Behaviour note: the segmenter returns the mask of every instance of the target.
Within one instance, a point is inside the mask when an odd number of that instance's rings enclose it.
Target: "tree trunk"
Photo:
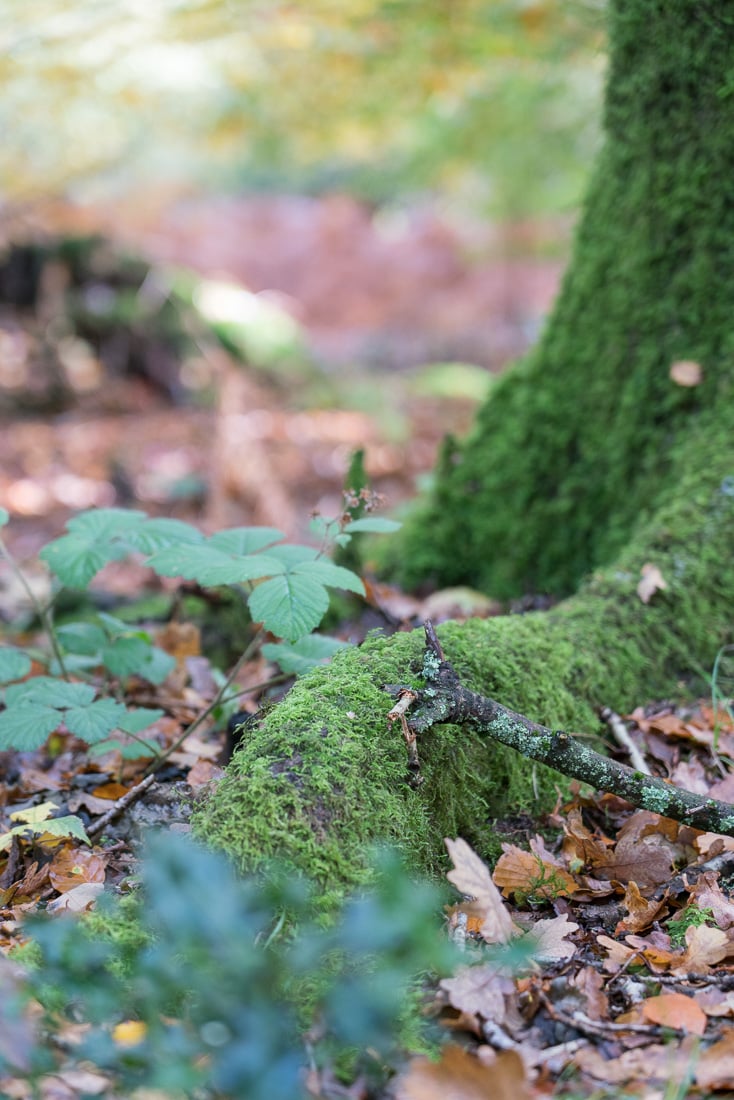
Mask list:
[[[731,638],[734,576],[729,557],[734,540],[734,323],[734,14],[725,0],[612,0],[611,59],[605,114],[607,139],[595,170],[569,273],[541,343],[529,358],[498,381],[467,444],[445,451],[432,498],[421,506],[400,545],[403,575],[411,581],[468,582],[500,597],[535,590],[571,596],[548,613],[452,624],[439,631],[446,654],[466,687],[490,696],[541,725],[598,734],[597,706],[622,710],[656,695],[680,692],[681,681],[710,670],[718,647]],[[557,789],[558,775],[456,726],[437,727],[419,747],[424,783],[417,788],[408,782],[405,743],[385,720],[392,703],[383,684],[421,684],[423,636],[419,632],[371,641],[302,680],[251,736],[197,816],[197,829],[248,868],[279,857],[319,879],[326,895],[363,880],[370,841],[385,838],[402,845],[414,865],[428,870],[443,860],[442,836],[460,833],[486,850],[493,840],[489,818],[539,807]],[[657,566],[666,584],[644,602],[636,590],[645,564]],[[683,361],[700,365],[701,383],[682,386],[671,366]]]

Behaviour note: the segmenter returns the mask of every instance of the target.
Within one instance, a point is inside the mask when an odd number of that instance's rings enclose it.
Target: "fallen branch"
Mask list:
[[[568,776],[589,784],[597,789],[617,794],[633,805],[704,831],[734,836],[734,805],[687,791],[613,761],[582,744],[565,731],[546,728],[488,698],[464,688],[456,671],[446,659],[432,624],[425,622],[426,648],[423,671],[427,686],[415,692],[416,709],[406,723],[414,735],[424,734],[436,724],[449,723],[458,725],[469,724],[477,731]]]
[[[131,788],[123,795],[114,802],[110,809],[88,828],[87,835],[91,838],[100,835],[111,822],[134,802],[138,800],[145,791],[155,782],[156,777],[153,773],[142,779],[138,784]]]

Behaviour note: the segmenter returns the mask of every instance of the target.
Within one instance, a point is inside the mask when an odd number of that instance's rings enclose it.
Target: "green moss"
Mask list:
[[[447,444],[439,464],[435,489],[392,545],[392,568],[409,586],[429,579],[440,586],[468,583],[502,599],[535,590],[568,595],[589,571],[612,561],[628,542],[641,518],[651,518],[662,490],[676,482],[676,452],[702,414],[731,403],[734,344],[734,211],[730,182],[734,176],[734,115],[731,108],[731,74],[734,70],[734,13],[724,4],[703,5],[694,0],[659,2],[620,0],[610,6],[610,73],[605,112],[607,142],[596,166],[569,271],[541,342],[526,360],[497,381],[479,415],[472,437],[463,445]],[[675,360],[697,360],[704,368],[704,383],[688,390],[670,381],[669,367]]]
[[[466,684],[548,727],[594,735],[602,704],[622,711],[648,698],[679,692],[693,672],[710,670],[719,646],[731,640],[731,609],[734,604],[734,400],[734,246],[734,120],[730,100],[734,55],[734,11],[695,0],[617,0],[610,7],[612,55],[606,109],[607,144],[600,158],[560,299],[537,351],[495,385],[465,445],[447,441],[440,458],[435,490],[395,545],[403,579],[471,584],[503,597],[534,589],[575,594],[547,613],[446,625],[439,631],[444,648]],[[497,848],[490,819],[541,807],[552,798],[560,777],[495,744],[485,744],[468,728],[438,727],[419,741],[424,784],[416,790],[406,782],[406,757],[400,731],[388,729],[386,683],[412,682],[423,666],[421,633],[371,641],[300,682],[254,733],[196,819],[198,831],[229,851],[244,869],[281,856],[320,880],[325,898],[363,880],[369,842],[380,837],[399,844],[415,868],[432,871],[443,862],[442,836],[460,833],[486,854]],[[643,564],[657,565],[668,585],[645,605],[635,591]],[[670,364],[685,358],[703,364],[703,383],[691,389],[671,380]]]

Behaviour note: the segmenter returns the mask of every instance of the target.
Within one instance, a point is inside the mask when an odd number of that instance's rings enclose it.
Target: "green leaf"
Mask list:
[[[125,542],[133,549],[144,554],[149,555],[163,548],[185,543],[190,544],[196,544],[204,541],[204,536],[198,529],[187,523],[176,519],[163,517],[148,519],[138,527],[125,533]]]
[[[402,523],[385,518],[377,517],[367,517],[355,520],[344,526],[343,531],[350,534],[363,532],[376,533],[393,533],[402,527]]]
[[[137,734],[148,728],[166,714],[163,709],[143,708],[139,708],[134,710],[127,710],[125,715],[119,720],[118,727],[121,731],[132,734]]]
[[[85,706],[69,708],[64,714],[64,721],[68,731],[91,745],[107,736],[112,730],[117,728],[127,713],[124,705],[109,698],[101,698]]]
[[[118,752],[125,759],[155,758],[161,754],[160,745],[152,741],[140,739],[131,742],[123,743],[115,738],[109,738],[90,746],[88,756],[99,756],[109,752]]]
[[[257,586],[249,597],[248,603],[253,620],[264,624],[267,630],[292,642],[311,632],[320,622],[328,609],[329,601],[328,593],[321,583],[307,576],[286,574],[265,581]]]
[[[309,634],[292,644],[284,643],[268,643],[262,646],[262,654],[270,661],[277,663],[283,672],[300,676],[321,664],[326,663],[339,649],[348,648],[348,644],[337,639],[317,634]]]
[[[90,685],[82,683],[72,683],[51,677],[39,676],[20,684],[13,685],[6,690],[5,698],[6,706],[25,705],[30,703],[58,708],[87,705],[94,699],[95,689]]]
[[[0,713],[0,749],[15,749],[21,751],[32,751],[42,746],[50,734],[58,728],[62,716],[60,711],[36,703],[27,703],[22,705],[13,706]]]
[[[148,519],[144,511],[116,508],[91,509],[78,514],[70,519],[66,525],[69,532],[81,534],[96,539],[107,539],[124,534],[129,534]]]
[[[4,683],[24,677],[31,669],[32,662],[25,652],[17,648],[9,647],[0,647],[0,682]]]
[[[150,654],[153,647],[148,641],[136,636],[122,636],[106,644],[102,651],[102,661],[106,668],[115,676],[123,678],[136,674],[142,674],[142,669],[146,667],[149,662]]]
[[[302,562],[315,560],[319,555],[319,551],[313,547],[299,544],[284,544],[269,549],[268,555],[280,561],[286,568],[291,569]]]
[[[91,843],[84,826],[79,817],[72,815],[62,817],[50,818],[42,823],[32,825],[18,826],[11,832],[32,830],[36,834],[48,834],[58,837],[72,837],[89,844]]]
[[[220,531],[211,536],[207,544],[230,554],[243,555],[254,554],[266,547],[278,542],[285,537],[284,533],[277,529],[268,527],[239,527]]]
[[[68,534],[47,544],[41,551],[39,555],[62,582],[69,587],[86,587],[100,569],[109,562],[122,559],[129,553],[129,548],[123,540],[123,536],[131,537],[147,518],[144,512],[124,509],[98,509],[79,514],[67,522]]]
[[[65,652],[90,657],[98,657],[101,650],[107,641],[107,636],[99,625],[92,623],[77,622],[58,627],[56,632],[59,641]]]
[[[349,569],[336,565],[330,561],[323,559],[303,562],[292,568],[291,576],[309,576],[325,585],[345,589],[353,592],[364,597],[365,591],[363,583],[359,576]]]
[[[203,586],[241,583],[245,581],[267,577],[284,572],[284,567],[280,561],[268,555],[254,555],[234,556],[207,544],[189,545],[166,548],[153,555],[147,562],[160,576],[180,576],[195,580]]]
[[[176,666],[176,658],[157,646],[150,646],[145,658],[137,671],[137,675],[155,685],[161,684],[173,670]]]

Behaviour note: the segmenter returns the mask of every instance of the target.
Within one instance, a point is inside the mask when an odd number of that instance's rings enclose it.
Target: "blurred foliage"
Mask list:
[[[309,190],[343,187],[374,200],[432,188],[489,211],[503,215],[564,209],[576,200],[597,141],[597,118],[602,66],[604,0],[352,0],[159,0],[154,4],[133,0],[101,4],[96,0],[6,1],[2,28],[0,190],[5,199],[31,199],[91,183],[107,188],[160,179],[239,188],[270,187]]]

